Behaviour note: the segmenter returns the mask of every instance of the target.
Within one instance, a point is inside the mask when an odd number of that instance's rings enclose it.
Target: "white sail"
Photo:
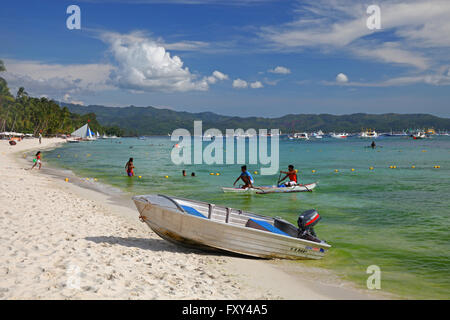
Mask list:
[[[84,139],[88,137],[89,137],[90,130],[88,124],[85,124],[85,125],[71,133],[71,137],[72,136],[78,137]]]

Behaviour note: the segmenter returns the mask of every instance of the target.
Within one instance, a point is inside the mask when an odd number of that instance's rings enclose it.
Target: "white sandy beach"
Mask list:
[[[43,158],[43,170],[30,170],[32,157],[28,156],[27,163],[21,160],[24,151],[34,152],[61,144],[63,139],[44,139],[40,146],[37,139],[19,141],[16,146],[10,146],[6,140],[0,141],[0,299],[360,299],[375,298],[365,291],[355,289],[339,280],[329,272],[321,270],[322,276],[312,280],[303,275],[299,263],[268,261],[207,254],[178,247],[161,239],[139,220],[137,210],[115,203],[105,194],[85,189],[73,184],[46,174],[45,154]]]

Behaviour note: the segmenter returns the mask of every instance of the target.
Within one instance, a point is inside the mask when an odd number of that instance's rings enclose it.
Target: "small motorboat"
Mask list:
[[[333,133],[331,135],[332,138],[343,139],[348,138],[349,134],[347,133],[341,133],[337,134]]]
[[[245,188],[226,187],[222,187],[223,192],[228,193],[244,193],[257,194],[280,193],[305,192],[311,191],[317,186],[316,182],[308,184],[301,184],[293,186],[278,186],[274,185],[270,186],[262,186],[251,188]]]
[[[291,140],[309,140],[309,137],[307,133],[305,132],[301,132],[303,133],[294,133],[291,137],[290,135]]]
[[[227,207],[217,206],[213,204],[199,201],[163,195],[150,194],[134,196],[133,199],[140,214],[140,219],[162,238],[174,243],[203,250],[235,253],[255,257],[271,259],[275,258],[290,259],[321,259],[331,246],[325,242],[318,239],[313,228],[321,218],[318,212],[314,209],[306,211],[300,214],[298,220],[298,228],[292,224],[280,218],[274,218]]]
[[[424,131],[419,131],[417,132],[410,136],[414,139],[424,139],[428,137]]]

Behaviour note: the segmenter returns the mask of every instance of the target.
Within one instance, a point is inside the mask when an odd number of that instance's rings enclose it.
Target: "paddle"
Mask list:
[[[277,187],[279,187],[279,183],[282,181],[280,181],[281,175],[283,173],[280,172],[277,182]]]
[[[305,187],[308,192],[312,192],[313,191],[307,188],[309,187],[306,187],[306,184],[303,184],[304,188]]]

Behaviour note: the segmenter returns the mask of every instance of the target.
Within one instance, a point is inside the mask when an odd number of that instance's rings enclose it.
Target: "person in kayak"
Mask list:
[[[288,167],[288,171],[281,171],[279,172],[287,175],[279,181],[278,184],[283,181],[287,178],[289,177],[289,181],[283,184],[287,187],[290,186],[294,186],[298,184],[297,179],[297,171],[295,170],[293,165],[289,165]]]
[[[126,163],[125,167],[127,174],[129,177],[133,177],[134,175],[134,168],[135,168],[133,164],[133,158],[130,158],[128,162]]]
[[[246,165],[245,165],[241,167],[241,171],[242,171],[240,175],[236,180],[233,185],[233,186],[241,179],[244,183],[245,184],[241,187],[244,189],[251,188],[253,188],[253,186],[254,180],[252,176],[247,170],[247,169]]]

